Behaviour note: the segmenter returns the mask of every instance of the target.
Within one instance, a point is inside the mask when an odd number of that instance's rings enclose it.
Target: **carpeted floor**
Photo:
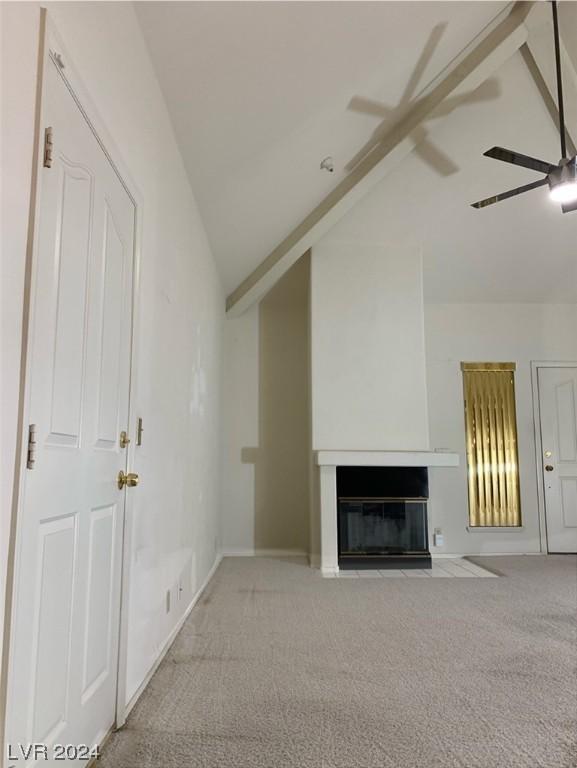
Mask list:
[[[577,764],[577,559],[572,556],[475,558],[476,562],[501,574],[500,579],[324,579],[302,563],[269,559],[226,558],[128,720],[127,726],[113,736],[104,750],[100,768],[574,768]]]

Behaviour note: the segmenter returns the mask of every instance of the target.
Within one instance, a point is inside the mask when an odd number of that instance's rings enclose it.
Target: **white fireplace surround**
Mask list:
[[[316,454],[316,463],[319,467],[320,482],[320,567],[323,575],[338,574],[337,503],[336,470],[338,466],[396,466],[457,467],[459,463],[459,454],[445,451],[381,451],[319,450]]]

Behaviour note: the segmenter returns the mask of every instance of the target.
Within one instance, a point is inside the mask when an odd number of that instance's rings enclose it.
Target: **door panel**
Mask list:
[[[543,457],[543,474],[548,548],[548,552],[577,552],[577,367],[550,368],[538,368],[539,395]]]
[[[564,477],[560,479],[561,485],[561,499],[564,524],[566,528],[577,528],[577,478],[569,477],[571,478]]]
[[[71,165],[63,158],[60,170],[61,188],[56,209],[54,213],[56,220],[54,244],[55,261],[54,288],[54,351],[51,375],[52,389],[51,434],[48,440],[60,444],[76,445],[79,439],[82,392],[82,367],[84,355],[87,275],[88,269],[91,216],[92,180],[88,171]]]
[[[116,515],[116,508],[112,506],[92,511],[90,523],[87,590],[86,595],[86,621],[85,625],[82,704],[94,693],[110,672],[111,664],[111,640],[110,631],[112,620],[114,572],[114,563],[111,555],[114,550]]]
[[[119,390],[121,368],[122,310],[125,290],[124,279],[125,249],[114,222],[114,218],[106,201],[105,208],[103,241],[105,245],[103,256],[102,307],[100,333],[101,339],[97,443],[98,447],[113,447],[119,437],[119,407],[120,403]]]
[[[575,407],[576,389],[575,382],[572,378],[554,385],[554,395],[556,403],[557,417],[557,432],[559,451],[559,459],[564,462],[573,462],[577,461],[577,432],[575,426],[577,422],[575,416]]]
[[[30,733],[30,741],[42,743],[56,738],[65,725],[68,718],[68,703],[69,653],[71,634],[71,606],[72,602],[76,537],[75,532],[76,515],[41,523],[38,532],[38,580],[33,637],[35,649],[31,665],[34,670],[31,701],[32,706],[32,727]]]
[[[126,470],[126,452],[119,447],[119,431],[128,429],[134,225],[134,205],[53,62],[47,63],[43,94],[45,125],[53,127],[54,153],[52,167],[40,171],[32,280],[27,380],[29,418],[38,430],[35,468],[25,471],[18,525],[6,740],[14,745],[35,742],[96,745],[115,722],[122,541],[125,491],[117,488],[116,478],[120,469]]]

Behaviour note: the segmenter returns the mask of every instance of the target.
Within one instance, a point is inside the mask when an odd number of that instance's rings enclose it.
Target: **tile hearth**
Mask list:
[[[359,570],[342,570],[335,574],[323,574],[323,578],[498,578],[498,575],[464,558],[435,559],[431,569],[415,569]]]

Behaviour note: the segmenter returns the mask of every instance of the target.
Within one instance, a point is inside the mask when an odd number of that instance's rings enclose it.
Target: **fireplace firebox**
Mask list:
[[[345,569],[431,568],[431,559],[428,543],[427,508],[428,493],[428,471],[426,467],[371,467],[343,466],[337,468],[338,546],[339,568]]]

